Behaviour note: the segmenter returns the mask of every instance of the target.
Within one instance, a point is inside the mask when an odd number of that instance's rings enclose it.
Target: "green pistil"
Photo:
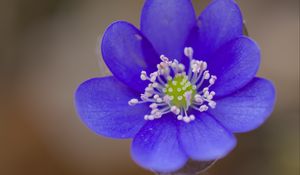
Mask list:
[[[187,103],[185,93],[190,92],[188,91],[192,92],[192,93],[191,97],[192,97],[196,94],[196,90],[195,85],[193,88],[193,86],[188,79],[189,78],[185,75],[176,75],[174,78],[174,79],[168,81],[167,85],[166,83],[166,87],[165,91],[166,95],[170,96],[172,100],[171,99],[171,104],[174,105],[179,108],[184,107],[184,108],[187,107]],[[193,98],[191,98],[189,104],[191,104]]]

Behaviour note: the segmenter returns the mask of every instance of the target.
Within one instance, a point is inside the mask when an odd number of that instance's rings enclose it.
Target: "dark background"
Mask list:
[[[129,152],[130,140],[111,140],[97,136],[87,129],[80,121],[76,115],[73,104],[73,94],[77,86],[83,81],[92,77],[108,75],[109,73],[98,52],[98,43],[106,27],[115,20],[127,20],[139,27],[139,18],[143,0],[100,0],[96,1],[80,0],[0,0],[0,154],[0,174],[7,175],[110,175],[149,175],[152,174],[140,168],[131,161]],[[277,91],[277,103],[274,112],[268,121],[261,128],[249,133],[238,135],[239,143],[236,149],[228,156],[220,161],[208,171],[210,175],[299,175],[299,0],[237,0],[244,14],[250,36],[260,44],[262,51],[262,62],[259,75],[271,79],[275,83]],[[207,5],[208,1],[194,0],[193,3],[198,14]]]

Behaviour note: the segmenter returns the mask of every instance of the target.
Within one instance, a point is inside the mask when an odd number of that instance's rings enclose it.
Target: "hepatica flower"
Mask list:
[[[131,149],[132,158],[142,167],[159,172],[173,172],[184,166],[188,159],[203,161],[219,159],[227,155],[236,146],[236,139],[233,134],[246,132],[254,129],[261,125],[272,112],[275,100],[275,89],[270,81],[255,76],[260,64],[260,51],[258,45],[251,39],[243,35],[242,15],[236,3],[231,0],[213,0],[197,19],[190,0],[146,0],[142,12],[140,30],[128,22],[118,21],[110,25],[105,32],[102,40],[101,49],[105,62],[114,76],[90,79],[80,85],[76,93],[76,106],[78,113],[82,120],[92,131],[103,136],[122,139],[133,138]]]

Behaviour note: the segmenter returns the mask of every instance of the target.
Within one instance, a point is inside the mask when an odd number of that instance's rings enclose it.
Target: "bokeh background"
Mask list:
[[[0,0],[0,154],[0,175],[146,175],[152,175],[147,171],[142,169],[133,163],[129,155],[130,140],[111,140],[97,136],[87,129],[80,121],[75,112],[73,102],[73,95],[76,88],[81,82],[89,78],[102,76],[110,74],[98,52],[98,43],[106,27],[115,20],[127,20],[139,27],[139,18],[143,0]],[[242,10],[250,36],[260,44],[262,52],[262,63],[260,68],[259,75],[269,78],[275,83],[277,91],[277,102],[274,112],[268,121],[261,127],[253,132],[238,135],[239,141],[237,148],[227,157],[217,162],[209,171],[209,175],[299,175],[299,0],[237,0]],[[194,6],[199,15],[209,1],[204,0],[193,0]]]

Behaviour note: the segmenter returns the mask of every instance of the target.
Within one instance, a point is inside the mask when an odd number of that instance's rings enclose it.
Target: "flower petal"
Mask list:
[[[215,160],[223,157],[229,153],[236,145],[236,140],[234,136],[223,127],[211,116],[205,113],[197,113],[196,120],[191,122],[188,124],[181,122],[179,126],[179,138],[180,142],[188,156],[194,160],[205,161]]]
[[[159,56],[157,55],[152,46],[149,42],[141,33],[141,32],[132,25],[126,22],[119,21],[110,25],[105,32],[103,37],[101,46],[103,58],[105,62],[115,77],[137,91],[142,92],[144,87],[146,86],[146,82],[140,80],[140,74],[142,70],[149,72],[153,72],[156,67],[156,64],[160,62]]]
[[[124,85],[114,77],[106,77],[102,78],[95,78],[88,80],[80,85],[76,92],[75,96],[77,112],[82,120],[90,129],[96,133],[107,137],[120,138],[132,138],[140,129],[144,125],[145,121],[143,116],[148,112],[149,112],[149,108],[145,105],[129,106],[128,101],[138,95]]]
[[[196,29],[195,29],[190,37],[190,44],[194,49],[196,58],[208,58],[212,54],[219,48],[224,44],[233,39],[243,34],[243,22],[242,15],[238,6],[233,0],[215,0],[211,2],[201,14],[198,20],[198,25]]]
[[[171,172],[176,170],[182,167],[188,159],[180,147],[178,142],[177,135],[177,130],[175,120],[169,116],[164,115],[161,119],[150,121],[146,124],[136,136],[133,141],[132,146],[132,156],[135,161],[140,165],[145,168],[159,172]]]
[[[216,75],[218,79],[217,79],[216,83],[212,86],[211,90],[215,91],[217,96],[222,96],[227,95],[239,89],[244,86],[252,80],[256,73],[259,67],[260,61],[260,50],[258,46],[254,41],[247,37],[243,36],[233,40],[225,45],[219,49],[216,53],[208,62],[209,69],[212,74]]]
[[[147,0],[142,11],[141,20],[141,30],[145,35],[151,42],[158,53],[165,55],[171,59],[176,59],[180,60],[182,58],[184,46],[189,33],[196,23],[196,18],[194,10],[192,4],[189,0]]]
[[[269,81],[265,79],[259,78],[254,78],[250,83],[243,88],[237,92],[227,97],[220,99],[216,100],[217,106],[216,108],[209,111],[216,119],[232,132],[246,132],[254,129],[258,127],[266,120],[273,110],[275,102],[275,90],[273,84]]]

